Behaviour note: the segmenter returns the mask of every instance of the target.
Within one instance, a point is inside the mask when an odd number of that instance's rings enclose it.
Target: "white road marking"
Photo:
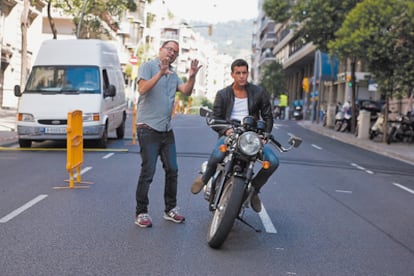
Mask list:
[[[277,233],[277,231],[274,226],[263,204],[260,206],[262,206],[261,210],[258,214],[262,221],[262,223],[264,227],[266,232],[269,233]]]
[[[314,144],[311,145],[311,146],[319,150],[322,150],[322,148]]]
[[[101,158],[103,159],[107,159],[113,155],[114,155],[114,153],[110,153]]]
[[[82,175],[88,171],[92,169],[92,167],[86,167],[80,171],[81,176]],[[76,174],[75,172],[74,177],[77,177],[77,173]]]
[[[359,166],[359,165],[355,163],[351,163],[351,166],[356,167],[356,168],[364,171],[369,174],[375,174],[370,170],[363,168],[365,167]]]
[[[9,221],[15,217],[31,207],[47,197],[49,195],[42,194],[33,199],[17,209],[13,211],[7,215],[0,219],[0,223],[5,223]]]
[[[398,183],[392,183],[393,185],[402,189],[412,194],[414,194],[414,190],[408,188]]]
[[[341,193],[345,193],[352,194],[352,191],[346,190],[335,190],[335,192]]]

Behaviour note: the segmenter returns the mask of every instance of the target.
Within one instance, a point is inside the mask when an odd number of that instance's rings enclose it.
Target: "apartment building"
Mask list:
[[[339,102],[343,103],[351,99],[352,89],[349,85],[349,78],[351,74],[350,63],[345,64],[334,62],[334,79],[332,80],[331,68],[330,63],[332,62],[325,53],[321,53],[312,43],[304,43],[302,38],[296,35],[294,31],[289,26],[290,22],[283,24],[277,23],[266,16],[262,8],[263,0],[259,0],[259,11],[252,42],[253,53],[252,64],[252,76],[255,82],[259,82],[261,77],[261,72],[264,66],[274,61],[278,61],[282,64],[285,71],[288,99],[290,107],[296,104],[302,104],[307,118],[315,119],[318,112],[321,108],[327,108],[334,111],[335,103]],[[356,98],[369,99],[378,100],[379,96],[374,85],[370,85],[370,74],[363,63],[359,62],[356,65]],[[305,89],[308,85],[309,90]]]
[[[230,83],[229,66],[231,57],[218,55],[214,44],[200,36],[196,28],[209,26],[191,26],[186,22],[176,18],[170,13],[163,0],[136,0],[137,10],[133,12],[125,11],[121,18],[104,18],[102,23],[106,28],[108,36],[104,39],[111,40],[117,46],[120,60],[125,72],[127,94],[132,100],[136,95],[136,77],[139,64],[157,55],[161,43],[168,39],[176,39],[180,44],[180,53],[174,65],[179,75],[187,78],[191,59],[197,58],[203,66],[198,75],[193,94],[194,96],[205,97],[212,101],[217,90]],[[29,71],[41,44],[44,40],[53,38],[52,30],[48,19],[46,1],[35,1],[17,0],[1,0],[0,5],[0,45],[1,59],[0,82],[0,108],[17,108],[18,98],[14,96],[14,86],[19,83],[23,87]],[[76,27],[73,23],[73,18],[60,10],[52,8],[51,12],[57,32],[57,39],[63,39],[76,38],[77,32]],[[22,15],[27,4],[28,16],[26,47],[26,59],[23,63],[22,52],[23,48],[21,22]],[[119,22],[118,28],[114,28],[110,23],[111,19]],[[22,66],[26,68],[22,75]]]

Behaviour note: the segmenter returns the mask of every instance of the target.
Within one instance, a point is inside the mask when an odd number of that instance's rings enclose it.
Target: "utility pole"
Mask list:
[[[82,24],[83,18],[86,8],[86,7],[88,0],[84,0],[80,17],[77,28],[77,32],[76,36],[78,40],[80,37],[81,26]]]
[[[29,0],[24,0],[24,5],[23,10],[21,16],[21,34],[22,38],[21,45],[21,75],[20,86],[24,88],[27,72],[26,74],[27,68],[27,31],[29,23],[28,21],[29,5],[30,5]]]

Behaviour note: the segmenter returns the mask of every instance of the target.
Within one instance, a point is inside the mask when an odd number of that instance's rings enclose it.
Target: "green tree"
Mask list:
[[[270,18],[279,23],[282,23],[286,21],[291,17],[292,5],[290,0],[265,0],[263,3],[263,9],[266,15]]]
[[[264,66],[260,83],[271,96],[272,99],[278,97],[281,93],[286,91],[285,78],[285,76],[282,64],[275,61],[273,61],[273,62],[269,64]]]
[[[50,8],[51,6],[62,9],[67,14],[72,16],[76,29],[74,32],[79,28],[79,38],[97,38],[101,39],[109,37],[109,32],[105,26],[107,26],[114,31],[119,30],[119,22],[115,20],[119,20],[126,9],[133,11],[136,11],[137,6],[134,0],[48,0],[48,13],[49,23],[51,26],[54,38],[57,39],[57,32],[54,26],[53,19],[50,13]]]
[[[335,33],[341,26],[347,13],[354,8],[356,4],[363,0],[299,0],[294,2],[289,0],[265,0],[263,6],[266,15],[278,23],[285,23],[289,20],[291,21],[289,26],[295,29],[297,36],[304,40],[304,43],[312,42],[317,48],[323,52],[327,52],[327,43],[331,40],[335,38]]]
[[[303,0],[291,1],[265,0],[264,5],[264,9],[267,16],[279,23],[284,23],[290,28],[294,29],[296,40],[303,45],[311,42],[315,45],[317,49],[323,52],[328,52],[328,43],[335,38],[335,32],[341,27],[346,15],[354,8],[356,4],[363,0]],[[287,18],[280,15],[284,13],[290,16]],[[320,106],[318,100],[317,113],[319,112]],[[289,1],[289,4],[281,5],[281,4]],[[332,82],[336,77],[332,75]],[[355,113],[353,119],[355,126]],[[333,101],[334,97],[328,97]],[[333,67],[331,72],[334,72]],[[333,102],[328,103],[333,105]]]
[[[413,19],[414,13],[414,3],[410,0],[365,0],[349,13],[345,20],[343,25],[336,34],[337,38],[329,43],[329,47],[332,52],[343,58],[350,57],[362,59],[366,60],[369,70],[374,76],[382,95],[386,97],[388,104],[388,98],[397,91],[399,96],[403,93],[412,92],[414,81],[414,68],[413,66],[414,54],[412,50],[414,38],[414,23]],[[388,108],[385,109],[386,121],[388,118]],[[384,142],[386,139],[386,135],[384,135]]]
[[[349,13],[343,25],[336,34],[337,38],[329,43],[329,47],[332,52],[343,58],[352,57],[366,60],[370,71],[375,77],[381,92],[385,96],[392,95],[396,88],[399,93],[404,92],[408,92],[412,90],[414,81],[414,68],[413,66],[414,54],[412,50],[414,38],[414,5],[412,1],[408,0],[366,0]]]

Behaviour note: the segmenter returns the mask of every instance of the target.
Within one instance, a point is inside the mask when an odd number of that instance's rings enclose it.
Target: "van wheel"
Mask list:
[[[105,128],[103,132],[102,137],[98,140],[97,141],[97,147],[100,148],[106,148],[108,143],[108,129],[106,124],[105,127]]]
[[[124,119],[122,121],[121,125],[117,128],[116,129],[116,133],[117,139],[123,139],[125,135],[125,116]]]
[[[19,146],[22,148],[30,148],[32,144],[32,141],[31,140],[27,140],[19,139],[18,142],[19,142]]]

